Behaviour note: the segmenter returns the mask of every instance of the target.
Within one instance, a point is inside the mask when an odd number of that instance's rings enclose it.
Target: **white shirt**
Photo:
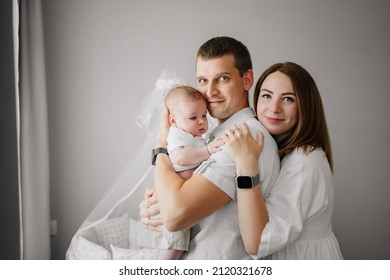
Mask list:
[[[230,158],[226,146],[222,146],[222,151],[212,154],[209,159],[200,165],[195,172],[207,179],[227,194],[231,199],[226,205],[191,228],[191,238],[189,251],[183,254],[182,259],[250,259],[251,257],[246,253],[238,225],[235,178],[236,174],[236,169],[234,161]],[[278,154],[277,146],[273,138],[255,118],[255,114],[251,108],[245,108],[231,117],[221,125],[214,129],[210,134],[210,138],[222,136],[227,128],[229,128],[234,124],[239,124],[246,122],[253,136],[256,137],[258,130],[262,129],[264,133],[264,146],[259,161],[261,167],[260,172],[260,180],[263,187],[263,191],[268,193],[277,179],[280,165]]]
[[[200,148],[206,146],[206,140],[199,136],[195,136],[181,129],[171,125],[167,139],[168,144],[167,148],[169,155],[170,155],[172,151],[179,147],[187,147]],[[172,157],[169,156],[174,169],[177,172],[187,170],[199,166],[200,162],[189,165],[184,166],[178,165],[173,161]]]
[[[300,147],[283,158],[279,177],[271,192],[270,196],[265,200],[269,215],[269,221],[262,234],[258,255],[252,258],[281,259],[343,259],[337,240],[332,231],[331,221],[332,217],[334,200],[334,189],[332,175],[325,153],[318,148],[306,155]]]

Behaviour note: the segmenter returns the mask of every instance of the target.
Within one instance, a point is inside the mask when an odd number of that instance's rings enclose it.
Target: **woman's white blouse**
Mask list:
[[[299,147],[282,159],[280,173],[278,179],[266,201],[269,217],[269,221],[262,234],[258,254],[252,257],[256,259],[262,258],[269,259],[343,259],[337,240],[332,231],[331,221],[332,217],[334,200],[334,190],[332,174],[326,156],[322,150],[318,149],[306,154]]]

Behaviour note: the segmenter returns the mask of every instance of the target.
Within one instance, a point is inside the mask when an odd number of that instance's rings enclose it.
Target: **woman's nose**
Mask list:
[[[280,105],[281,105],[279,100],[276,100],[276,99],[272,101],[270,105],[270,108],[273,113],[279,113],[280,111],[280,107],[281,109]]]

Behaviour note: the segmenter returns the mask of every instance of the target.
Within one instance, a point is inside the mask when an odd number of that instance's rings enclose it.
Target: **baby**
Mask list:
[[[171,89],[168,93],[165,99],[165,104],[169,110],[169,120],[171,127],[167,139],[168,144],[167,148],[171,162],[176,172],[185,180],[189,179],[195,169],[213,153],[220,151],[220,148],[224,143],[222,139],[218,138],[207,144],[205,139],[201,136],[208,130],[207,109],[206,102],[201,93],[194,88],[189,86],[178,86]],[[156,250],[155,259],[179,259],[184,251],[188,250],[190,235],[190,230],[174,232],[169,232],[162,226],[163,237],[160,249]]]

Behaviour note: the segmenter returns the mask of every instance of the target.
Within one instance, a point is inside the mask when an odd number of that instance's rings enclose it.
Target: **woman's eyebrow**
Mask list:
[[[286,92],[281,94],[282,96],[287,95],[292,95],[296,96],[297,95],[293,92]]]
[[[280,96],[292,95],[296,96],[297,95],[293,92],[285,92],[280,94],[282,95]],[[275,94],[270,90],[266,89],[263,89],[259,92],[263,92],[263,91],[267,92],[271,94]]]
[[[269,93],[273,94],[273,92],[267,89],[261,89],[261,93],[263,91],[265,91]]]

